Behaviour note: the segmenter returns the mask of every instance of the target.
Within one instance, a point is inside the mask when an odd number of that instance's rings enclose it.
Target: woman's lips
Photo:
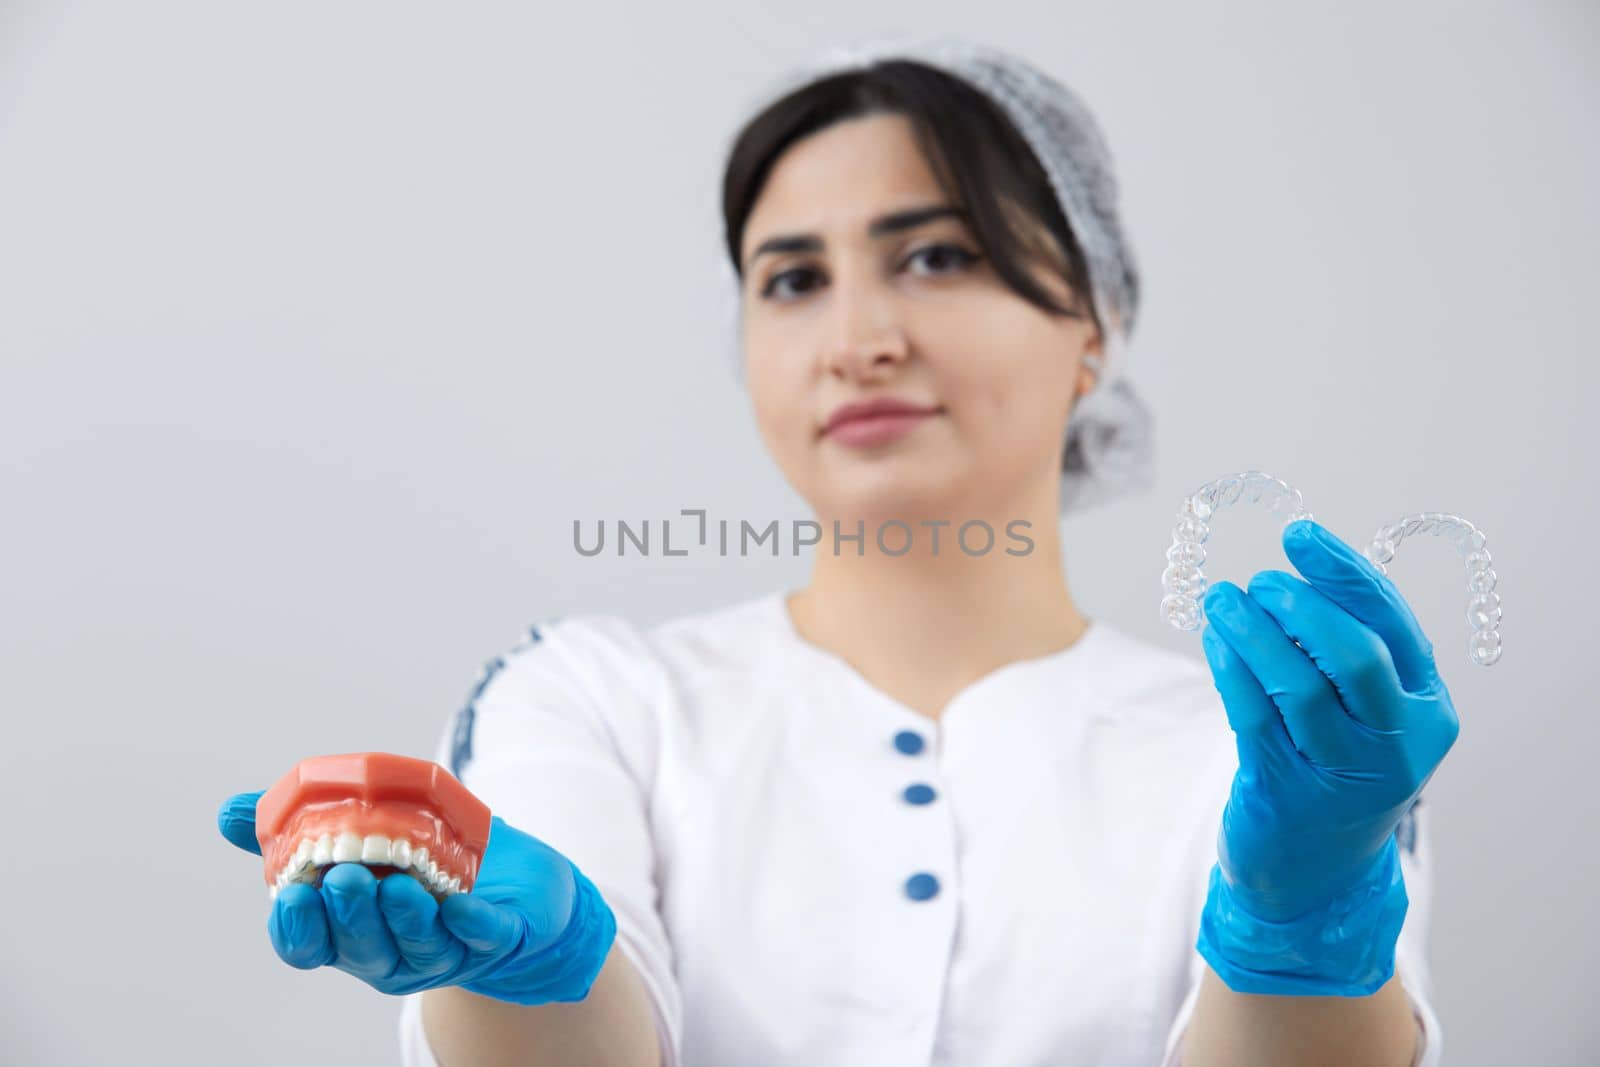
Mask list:
[[[835,425],[826,431],[826,437],[842,444],[861,447],[879,445],[896,439],[909,432],[924,420],[938,413],[934,411],[902,412],[887,412],[848,419]]]

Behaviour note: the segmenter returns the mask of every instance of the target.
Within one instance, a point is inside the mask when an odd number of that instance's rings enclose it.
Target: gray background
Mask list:
[[[1357,544],[1380,522],[1412,510],[1457,510],[1487,531],[1505,595],[1505,659],[1490,671],[1466,662],[1460,564],[1442,542],[1402,553],[1393,572],[1434,638],[1464,731],[1431,785],[1438,875],[1431,956],[1452,1066],[1591,1062],[1600,1028],[1590,1003],[1597,944],[1593,763],[1600,739],[1592,687],[1596,243],[1596,8],[1578,4],[1192,4],[882,3],[824,3],[533,7],[528,4],[0,4],[0,683],[6,872],[0,879],[0,1059],[8,1063],[275,1063],[310,1054],[347,1064],[392,1062],[396,1004],[340,972],[287,969],[270,950],[259,865],[216,835],[214,810],[231,791],[263,787],[304,754],[365,748],[427,754],[484,664],[537,618],[594,609],[649,622],[803,583],[809,559],[578,558],[570,521],[665,519],[690,506],[736,520],[806,515],[764,452],[734,371],[719,279],[716,192],[725,139],[776,74],[832,43],[905,26],[971,34],[1031,57],[1083,93],[1108,130],[1148,288],[1131,367],[1160,418],[1158,488],[1065,524],[1069,576],[1084,611],[1199,657],[1198,641],[1159,622],[1157,570],[1181,495],[1218,474],[1260,466],[1301,487],[1318,518]],[[1241,513],[1220,527],[1212,578],[1288,566],[1264,514]]]

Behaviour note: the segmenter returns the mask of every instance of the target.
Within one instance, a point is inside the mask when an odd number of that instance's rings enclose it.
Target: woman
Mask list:
[[[385,992],[409,994],[400,1026],[407,1064],[1154,1064],[1437,1063],[1440,1045],[1423,950],[1428,870],[1418,794],[1455,737],[1455,719],[1420,629],[1391,584],[1315,523],[1286,529],[1284,547],[1307,581],[1278,571],[1210,591],[1203,666],[1081,613],[1062,570],[1057,516],[1144,482],[1147,420],[1120,366],[1137,302],[1137,273],[1117,221],[1111,168],[1092,120],[1068,91],[1009,55],[953,44],[906,45],[831,59],[753,118],[732,146],[723,193],[729,260],[738,278],[744,365],[763,440],[824,531],[808,584],[643,630],[606,614],[548,620],[491,665],[436,755],[498,813],[477,887],[438,905],[414,882],[336,864],[322,883],[280,892],[270,925],[274,947],[295,967],[339,966]],[[223,833],[248,848],[255,793],[224,806]]]

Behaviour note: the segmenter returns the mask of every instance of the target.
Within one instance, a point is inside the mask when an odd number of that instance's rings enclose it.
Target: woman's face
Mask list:
[[[1056,497],[1066,421],[1073,398],[1094,382],[1081,357],[1100,348],[1092,318],[1049,315],[1010,290],[993,270],[961,216],[945,215],[874,226],[881,219],[951,204],[919,150],[907,117],[881,114],[836,123],[795,143],[775,162],[743,233],[743,343],[748,381],[761,434],[788,480],[822,517],[847,519],[930,518],[959,522]],[[839,406],[890,397],[933,410],[890,439],[863,440],[860,431],[824,430]],[[1040,260],[1032,272],[1059,301],[1080,308],[1063,279]]]

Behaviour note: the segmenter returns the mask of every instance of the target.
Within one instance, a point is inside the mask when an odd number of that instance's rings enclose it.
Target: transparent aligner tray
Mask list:
[[[1299,491],[1284,481],[1262,471],[1252,470],[1220,478],[1205,484],[1184,500],[1179,512],[1162,577],[1163,597],[1160,604],[1161,617],[1178,630],[1193,631],[1200,628],[1203,616],[1201,602],[1209,584],[1203,572],[1211,521],[1217,512],[1239,502],[1260,503],[1282,520],[1280,529],[1295,521],[1313,518]],[[1421,531],[1448,538],[1466,562],[1468,591],[1472,594],[1466,613],[1470,631],[1468,646],[1469,659],[1480,666],[1490,666],[1500,658],[1501,642],[1498,626],[1502,616],[1500,597],[1495,591],[1497,576],[1492,567],[1484,535],[1465,519],[1442,512],[1415,513],[1379,527],[1363,553],[1384,575],[1400,541]]]
[[[1492,666],[1501,657],[1502,641],[1498,628],[1502,617],[1501,598],[1495,590],[1498,578],[1487,549],[1486,536],[1467,520],[1451,514],[1436,512],[1422,512],[1408,515],[1379,527],[1364,550],[1364,555],[1384,573],[1400,542],[1407,537],[1426,532],[1449,540],[1465,563],[1467,572],[1466,585],[1471,596],[1465,613],[1469,627],[1468,654],[1473,663],[1483,666]]]

